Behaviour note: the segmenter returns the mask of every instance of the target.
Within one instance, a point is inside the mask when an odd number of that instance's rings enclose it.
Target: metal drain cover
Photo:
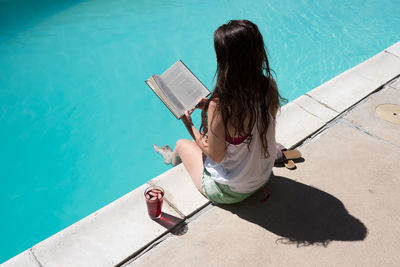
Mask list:
[[[382,119],[392,123],[399,124],[400,124],[400,107],[399,105],[391,104],[383,104],[376,107],[376,114]]]

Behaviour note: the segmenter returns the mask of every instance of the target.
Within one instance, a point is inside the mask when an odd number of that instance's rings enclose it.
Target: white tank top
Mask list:
[[[277,154],[275,136],[275,120],[270,116],[271,118],[267,133],[268,151],[269,154],[265,158],[261,139],[260,139],[256,122],[251,133],[252,137],[250,147],[248,147],[248,139],[238,145],[228,144],[224,158],[220,164],[216,163],[207,157],[205,161],[204,166],[211,175],[211,178],[218,183],[228,185],[232,191],[239,193],[249,193],[259,188],[266,183],[269,178]]]

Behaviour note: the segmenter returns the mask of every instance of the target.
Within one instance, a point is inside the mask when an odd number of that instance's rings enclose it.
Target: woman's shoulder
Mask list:
[[[219,102],[219,98],[217,97],[210,99],[210,105],[212,105],[216,106]]]
[[[208,111],[215,111],[217,109],[219,102],[219,98],[214,98],[210,100],[208,107]]]

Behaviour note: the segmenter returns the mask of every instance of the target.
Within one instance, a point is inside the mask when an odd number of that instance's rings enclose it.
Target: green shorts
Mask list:
[[[244,200],[256,192],[258,189],[252,192],[246,193],[241,193],[233,192],[228,185],[221,184],[214,181],[211,177],[210,173],[205,169],[203,169],[202,184],[203,190],[209,200],[210,200],[214,203],[223,204],[231,204],[240,202]]]

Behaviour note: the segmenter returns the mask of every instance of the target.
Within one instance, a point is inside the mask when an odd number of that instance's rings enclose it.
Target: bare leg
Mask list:
[[[172,163],[175,165],[174,163],[178,162],[179,158],[183,163],[185,168],[189,174],[193,182],[198,190],[203,194],[204,194],[202,187],[202,175],[204,166],[203,163],[203,154],[201,150],[195,142],[190,140],[182,139],[177,141],[175,148],[173,152]]]

